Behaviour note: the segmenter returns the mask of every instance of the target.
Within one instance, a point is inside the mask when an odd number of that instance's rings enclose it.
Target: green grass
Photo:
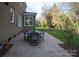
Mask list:
[[[42,28],[44,29],[36,29],[40,31],[45,31],[49,34],[62,41],[63,42],[67,41],[66,40],[63,34],[62,35],[62,30],[49,30]],[[79,45],[79,34],[78,36],[75,32],[73,38],[73,44]]]
[[[79,35],[74,35],[73,43],[79,45]]]
[[[53,30],[51,31],[47,31],[49,35],[50,34],[51,35],[64,42],[65,40],[64,35],[63,37],[62,32],[61,34],[59,30]]]

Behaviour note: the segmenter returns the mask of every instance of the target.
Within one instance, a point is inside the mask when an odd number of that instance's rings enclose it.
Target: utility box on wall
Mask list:
[[[25,12],[23,15],[23,24],[22,22],[23,26],[23,31],[25,32],[32,31],[35,24],[36,13],[29,12]]]

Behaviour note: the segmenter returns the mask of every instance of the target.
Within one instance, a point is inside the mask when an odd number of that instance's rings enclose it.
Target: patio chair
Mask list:
[[[38,36],[32,36],[31,45],[35,46],[39,44],[40,40],[39,41]]]
[[[30,37],[29,33],[33,32],[31,31],[26,31],[28,32],[24,32],[24,41],[29,41],[30,39]]]
[[[45,32],[43,30],[40,34],[41,41],[42,39],[44,42],[44,36]]]
[[[26,31],[24,34],[24,41],[27,41],[28,39],[28,33]]]

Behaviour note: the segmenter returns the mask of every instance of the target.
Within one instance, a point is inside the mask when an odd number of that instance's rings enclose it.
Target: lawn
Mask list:
[[[56,38],[64,42],[66,41],[66,40],[63,34],[62,35],[62,30],[53,30],[55,29],[49,30],[43,28],[41,29],[36,29],[40,31],[45,31]],[[74,32],[73,39],[73,44],[79,45],[79,35],[75,33]]]

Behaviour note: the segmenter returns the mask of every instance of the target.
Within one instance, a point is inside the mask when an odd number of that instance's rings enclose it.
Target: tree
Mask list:
[[[79,2],[63,2],[65,3],[61,3],[69,7],[69,10],[67,11],[74,12],[75,12],[77,16],[79,13]]]
[[[61,28],[61,30],[65,30],[66,21],[68,17],[64,14],[63,14],[59,15],[59,16],[62,23]]]
[[[74,32],[78,32],[78,19],[76,18],[76,14],[73,12],[72,14],[71,12],[66,15],[68,15],[70,19],[71,27],[70,27]]]
[[[63,4],[67,6],[68,6],[69,10],[68,9],[68,14],[65,15],[68,15],[71,21],[72,25],[71,28],[72,26],[73,30],[77,32],[78,31],[79,19],[78,21],[79,9],[79,2],[63,2],[65,3],[61,3]]]
[[[43,11],[42,14],[43,16],[47,16],[48,13],[50,8],[49,7],[46,3],[43,3],[42,10]]]
[[[53,27],[52,26],[52,21],[51,23],[52,15],[50,14],[49,13],[46,17],[47,23],[49,28]]]
[[[77,16],[79,13],[79,2],[73,2],[69,4],[69,5],[71,9],[70,10],[76,13]]]

